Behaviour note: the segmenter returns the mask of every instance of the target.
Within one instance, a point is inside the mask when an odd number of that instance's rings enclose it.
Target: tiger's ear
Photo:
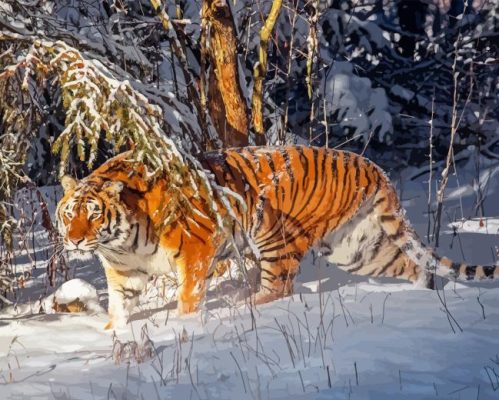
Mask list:
[[[119,194],[123,189],[124,188],[124,184],[120,181],[108,181],[103,184],[102,189],[105,192],[111,196],[115,196]]]
[[[65,193],[75,188],[77,184],[77,180],[72,177],[68,175],[64,175],[61,179],[61,184]]]

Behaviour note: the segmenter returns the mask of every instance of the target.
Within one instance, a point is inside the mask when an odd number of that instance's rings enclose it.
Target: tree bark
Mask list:
[[[206,50],[202,57],[208,56],[210,63],[210,68],[208,78],[208,90],[205,103],[213,124],[223,142],[225,147],[244,146],[248,145],[249,121],[249,110],[240,85],[238,66],[236,28],[235,28],[231,11],[227,2],[223,0],[203,0],[202,15],[204,29],[202,41],[208,41],[210,45],[201,44]],[[204,86],[204,78],[202,77],[200,86]],[[205,73],[202,68],[201,74]],[[204,87],[200,89],[204,91]]]

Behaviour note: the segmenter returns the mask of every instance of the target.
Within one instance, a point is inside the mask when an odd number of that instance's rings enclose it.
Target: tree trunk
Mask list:
[[[206,98],[207,108],[214,126],[223,142],[225,147],[242,146],[248,145],[249,120],[248,121],[249,110],[240,85],[238,66],[236,32],[230,8],[227,2],[223,0],[203,0],[202,12],[203,24],[207,30],[204,36],[209,42],[208,47],[204,42],[201,47],[207,47],[207,54],[210,62],[210,68],[208,78],[208,92]],[[204,85],[202,76],[201,87]]]

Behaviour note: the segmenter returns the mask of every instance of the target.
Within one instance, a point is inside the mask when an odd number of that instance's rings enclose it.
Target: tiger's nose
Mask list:
[[[69,238],[69,241],[77,247],[80,243],[84,241],[84,238],[77,238],[75,239]]]

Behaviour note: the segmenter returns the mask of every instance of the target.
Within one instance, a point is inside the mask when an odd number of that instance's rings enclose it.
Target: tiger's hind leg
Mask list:
[[[417,285],[426,287],[431,283],[427,278],[424,270],[413,262],[409,258],[390,237],[382,227],[381,222],[391,220],[391,215],[380,218],[368,208],[364,213],[354,218],[341,229],[324,238],[322,242],[330,251],[327,258],[329,262],[336,264],[339,268],[351,274],[376,277],[390,277],[409,280]]]
[[[416,287],[425,288],[433,288],[433,276],[429,274],[416,264],[394,244],[389,242],[383,234],[375,246],[363,252],[361,259],[353,261],[352,263],[338,266],[342,269],[352,274],[376,277],[387,277],[410,280]]]
[[[380,193],[376,202],[375,212],[378,216],[378,220],[385,239],[388,243],[386,245],[392,248],[396,249],[399,259],[398,264],[400,264],[400,258],[405,268],[400,272],[401,278],[410,280],[417,287],[422,288],[435,289],[434,273],[426,270],[416,263],[413,257],[409,257],[405,249],[407,246],[407,238],[417,236],[413,229],[403,215],[398,198],[392,187],[387,187],[384,193]],[[418,260],[425,255],[422,253],[415,256]],[[394,262],[394,268],[390,268],[397,270],[397,262]]]
[[[417,279],[413,281],[414,286],[417,288],[428,289],[432,289],[432,290],[436,288],[435,279],[435,274],[428,271],[421,270],[420,274]]]
[[[261,279],[260,288],[255,298],[255,304],[263,304],[293,294],[293,281],[298,271],[300,260],[296,258],[282,258],[275,261],[261,260]]]

